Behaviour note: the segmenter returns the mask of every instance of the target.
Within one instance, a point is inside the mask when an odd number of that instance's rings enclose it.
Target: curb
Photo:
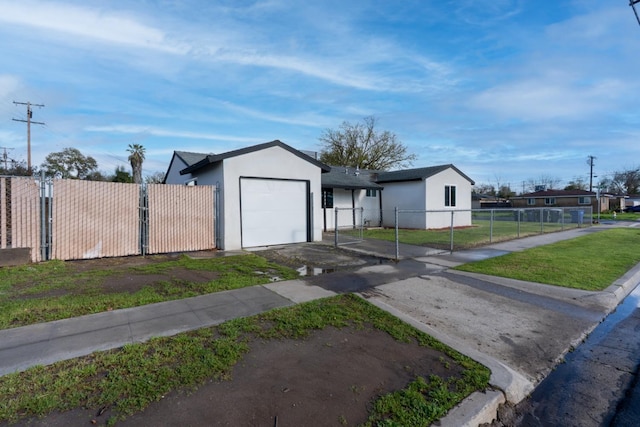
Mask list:
[[[490,368],[491,374],[489,384],[497,390],[490,390],[483,393],[478,392],[474,393],[453,409],[437,423],[442,426],[476,426],[482,423],[489,423],[495,419],[499,405],[506,401],[518,403],[533,391],[535,385],[523,376],[494,358],[463,345],[450,337],[435,330],[393,307],[374,297],[367,297],[357,292],[358,296],[387,312],[463,354]]]

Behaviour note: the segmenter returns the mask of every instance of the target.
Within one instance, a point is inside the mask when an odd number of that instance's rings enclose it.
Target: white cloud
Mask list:
[[[20,79],[14,76],[10,75],[4,75],[0,74],[0,98],[4,99],[9,98],[19,89],[20,85]]]
[[[10,24],[22,25],[38,29],[54,31],[83,39],[89,38],[112,44],[157,50],[172,53],[184,53],[186,48],[168,39],[163,31],[144,24],[124,14],[110,11],[81,7],[60,3],[23,0],[24,1],[5,1],[1,3],[2,9],[0,20]]]
[[[527,121],[532,120],[563,119],[578,119],[583,120],[596,114],[606,113],[609,109],[611,99],[615,99],[618,93],[624,90],[624,83],[613,80],[603,80],[589,85],[569,82],[557,82],[541,79],[529,79],[500,85],[481,92],[471,98],[469,104],[476,109],[491,113],[495,113],[504,118],[514,118]]]
[[[161,137],[205,140],[226,141],[232,142],[255,143],[264,142],[262,138],[232,136],[228,135],[223,135],[208,133],[194,132],[174,130],[142,125],[114,125],[110,126],[87,126],[84,130],[88,132],[93,132],[117,134],[128,134],[145,135]]]

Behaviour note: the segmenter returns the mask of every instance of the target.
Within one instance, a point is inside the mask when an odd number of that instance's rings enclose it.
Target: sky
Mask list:
[[[26,123],[26,106],[15,102],[34,103],[32,120],[46,124],[31,126],[32,165],[40,165],[48,154],[71,146],[96,159],[100,170],[112,174],[117,166],[129,169],[127,145],[140,143],[146,150],[143,175],[166,171],[174,150],[207,153],[220,153],[277,139],[300,150],[320,151],[320,134],[345,122],[356,123],[371,115],[376,118],[378,129],[392,131],[416,158],[413,168],[452,163],[478,184],[508,184],[517,192],[524,183],[552,178],[562,187],[575,179],[590,182],[589,156],[594,156],[594,183],[618,171],[640,167],[640,27],[627,0],[187,0],[19,0],[0,0],[0,148],[15,160],[27,161]]]

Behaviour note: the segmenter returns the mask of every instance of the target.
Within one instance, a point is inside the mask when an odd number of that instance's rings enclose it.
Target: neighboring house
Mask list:
[[[217,185],[219,189],[218,202],[218,248],[228,250],[269,245],[316,241],[322,239],[321,174],[329,171],[328,166],[280,141],[274,141],[221,154],[201,154],[175,151],[166,175],[165,184]]]
[[[324,231],[335,229],[336,213],[335,209],[338,208],[338,227],[351,226],[380,227],[381,223],[382,198],[381,193],[383,186],[371,181],[372,175],[367,171],[362,171],[353,168],[339,167],[332,166],[330,172],[322,175],[322,201],[323,227]],[[362,208],[361,213],[357,208]]]
[[[163,182],[165,184],[195,184],[197,180],[190,181],[185,179],[180,173],[180,171],[205,159],[209,154],[196,153],[180,151],[174,151],[173,155]]]
[[[472,192],[472,209],[490,209],[511,208],[511,204],[510,200],[491,195]]]
[[[622,198],[620,201],[620,209],[623,210],[627,208],[629,208],[640,205],[640,195],[637,195],[631,194]]]
[[[512,197],[511,201],[514,208],[544,208],[577,207],[582,206],[586,207],[591,206],[596,214],[598,207],[597,193],[584,190],[540,190],[534,192]]]
[[[472,191],[473,181],[452,164],[379,173],[373,181],[384,186],[382,202],[383,214],[383,225],[390,227],[395,225],[395,209],[416,211],[412,213],[403,212],[399,215],[398,224],[400,228],[426,229],[437,229],[451,226],[452,216],[451,211],[457,211],[453,217],[453,226],[459,227],[472,225],[471,216]]]

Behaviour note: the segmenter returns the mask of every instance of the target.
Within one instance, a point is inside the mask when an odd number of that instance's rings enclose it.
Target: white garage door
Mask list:
[[[308,238],[308,218],[307,199],[308,185],[307,181],[296,181],[271,179],[241,178],[240,182],[241,192],[241,213],[242,247],[251,247],[291,243],[306,242]]]

